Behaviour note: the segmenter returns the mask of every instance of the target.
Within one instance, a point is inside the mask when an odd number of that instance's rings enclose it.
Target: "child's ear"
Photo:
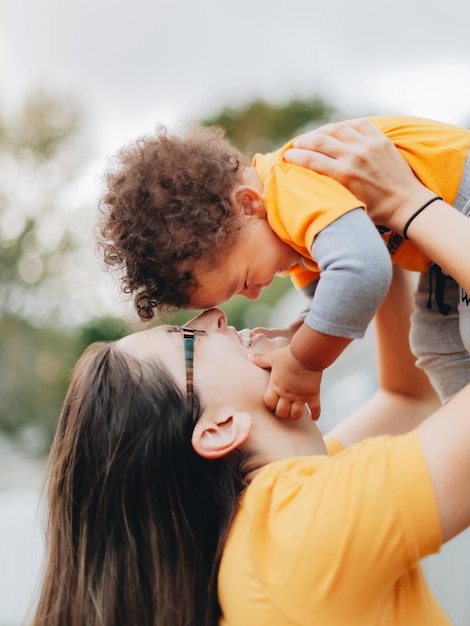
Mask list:
[[[243,185],[237,185],[233,190],[230,198],[231,200],[243,215],[259,218],[266,219],[266,212],[261,194],[257,190],[250,186],[242,184]]]
[[[225,456],[245,442],[251,429],[252,420],[249,413],[227,411],[216,416],[212,415],[203,414],[195,425],[192,436],[192,445],[195,451],[204,458],[213,459]]]

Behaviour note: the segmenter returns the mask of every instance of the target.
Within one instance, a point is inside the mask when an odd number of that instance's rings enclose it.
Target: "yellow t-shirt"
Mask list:
[[[303,287],[318,278],[319,268],[311,256],[311,249],[315,236],[340,216],[353,209],[364,206],[357,198],[335,180],[307,169],[284,162],[283,153],[292,146],[292,141],[275,152],[264,155],[256,154],[252,162],[264,186],[264,201],[270,225],[280,238],[297,250],[302,257],[303,264],[293,268],[290,273],[297,287]],[[470,144],[470,130],[438,122],[414,117],[383,116],[369,118],[396,146],[412,168],[417,178],[447,202],[453,204],[458,190]],[[398,238],[398,248],[392,253],[392,261],[412,271],[425,271],[430,260],[415,248],[411,242]],[[383,237],[388,241],[390,233]]]
[[[243,497],[224,550],[219,573],[219,597],[223,615],[219,626],[311,626],[315,624],[334,626],[449,626],[450,622],[426,584],[419,562],[424,557],[439,550],[441,538],[436,501],[417,433],[413,432],[400,437],[379,437],[365,441],[331,456],[293,458],[267,465],[248,487]]]

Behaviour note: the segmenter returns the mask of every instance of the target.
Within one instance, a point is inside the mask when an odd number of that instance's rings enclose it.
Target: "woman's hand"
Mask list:
[[[335,179],[351,191],[355,196],[366,204],[368,214],[375,223],[385,225],[400,233],[409,216],[433,195],[431,191],[422,185],[414,175],[411,169],[394,145],[376,126],[363,118],[339,123],[328,124],[301,136],[294,141],[294,148],[287,151],[284,156],[286,161],[303,166]]]
[[[294,143],[295,148],[287,151],[285,157],[287,161],[309,168],[338,180],[367,206],[367,211],[374,223],[385,225],[402,235],[405,224],[414,216],[406,235],[427,256],[439,265],[461,285],[466,292],[470,294],[470,255],[467,251],[470,238],[470,220],[444,201],[433,201],[423,212],[417,213],[436,194],[419,182],[404,159],[383,133],[367,120],[359,119],[335,124],[329,124],[299,137]]]

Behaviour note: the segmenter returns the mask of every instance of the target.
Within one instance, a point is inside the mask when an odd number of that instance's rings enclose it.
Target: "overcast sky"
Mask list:
[[[277,104],[294,98],[321,95],[347,117],[379,113],[419,115],[470,127],[470,0],[292,0],[283,4],[277,0],[22,0],[0,0],[0,107],[11,107],[39,87],[54,93],[76,95],[87,114],[92,140],[96,142],[95,157],[85,183],[86,192],[96,193],[97,179],[105,168],[107,158],[125,143],[142,134],[152,132],[158,122],[173,127],[217,113],[223,106],[244,104],[257,96]],[[79,264],[84,285],[90,285],[89,272]],[[94,264],[91,252],[83,257]]]
[[[285,3],[269,0],[2,0],[0,11],[0,90],[2,102],[10,104],[36,86],[78,95],[86,108],[102,151],[112,153],[121,144],[139,134],[152,131],[157,121],[172,126],[216,112],[224,105],[244,103],[257,96],[276,102],[319,94],[350,116],[380,112],[422,115],[464,125],[470,124],[470,43],[468,35],[470,0],[323,0],[293,0]]]

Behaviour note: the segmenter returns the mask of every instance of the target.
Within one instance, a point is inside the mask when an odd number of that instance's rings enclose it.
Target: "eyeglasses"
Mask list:
[[[203,330],[199,330],[181,326],[173,326],[168,329],[169,332],[176,332],[183,333],[183,339],[185,360],[186,378],[186,385],[187,397],[191,406],[192,411],[194,407],[194,377],[193,373],[194,367],[194,340],[195,336],[203,336],[207,332]]]

